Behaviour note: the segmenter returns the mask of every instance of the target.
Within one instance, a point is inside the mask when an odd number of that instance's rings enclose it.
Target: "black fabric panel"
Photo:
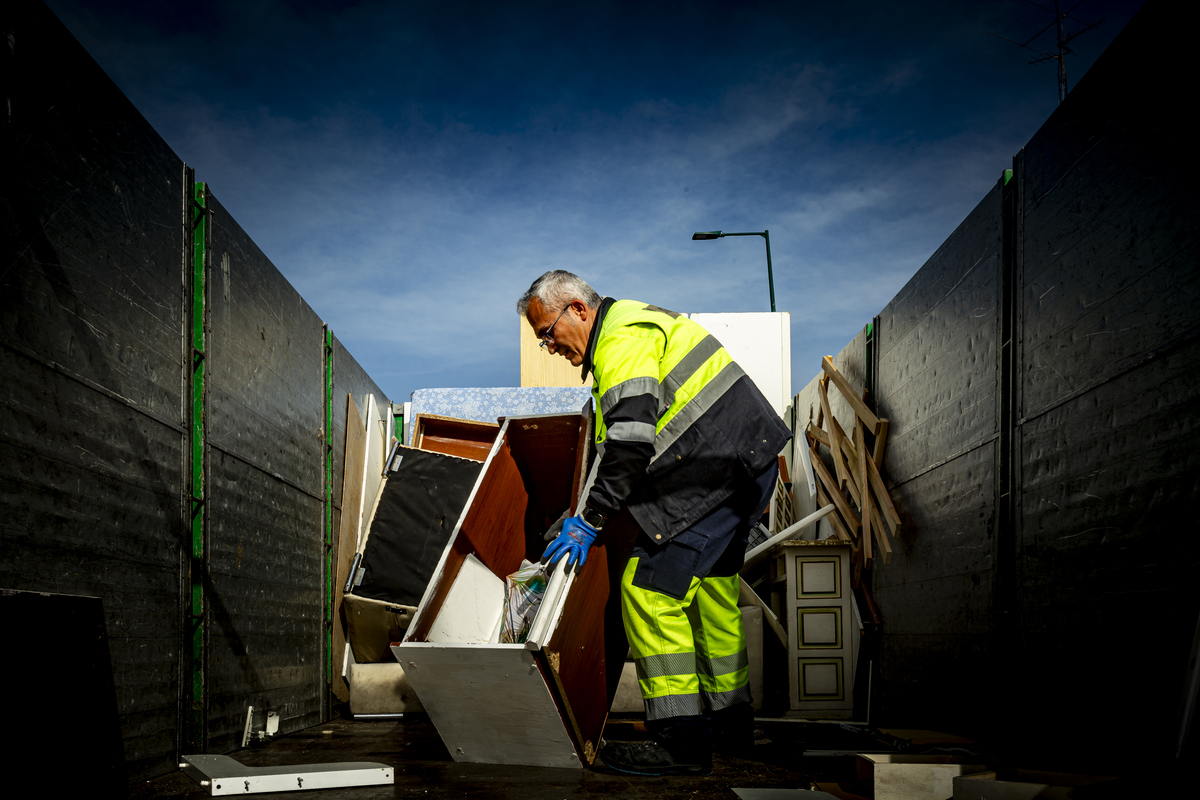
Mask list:
[[[179,690],[181,499],[183,416],[183,163],[41,1],[11,0],[4,5],[4,44],[0,51],[0,76],[6,103],[0,125],[0,415],[0,587],[101,597],[128,777],[136,781],[174,768]],[[51,685],[36,660],[22,665],[30,686],[8,688],[45,695]],[[67,727],[90,727],[86,696],[79,696]],[[38,651],[22,633],[5,644],[13,654]],[[83,655],[68,648],[51,656],[76,663]],[[58,629],[67,640],[79,641],[80,631],[68,625]],[[11,626],[32,624],[18,616],[7,616]],[[68,680],[66,691],[88,690]]]
[[[477,462],[437,453],[405,448],[398,470],[390,474],[384,486],[364,550],[362,563],[365,573],[363,582],[352,592],[358,596],[413,606],[418,605],[483,465]]]
[[[210,194],[211,252],[209,367],[209,653],[208,660],[210,749],[224,753],[239,746],[247,705],[280,713],[280,732],[285,734],[320,722],[323,696],[324,550],[322,536],[324,391],[322,321],[225,209]]]

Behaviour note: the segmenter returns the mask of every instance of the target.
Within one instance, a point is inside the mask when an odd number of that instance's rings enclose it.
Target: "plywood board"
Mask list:
[[[546,349],[539,347],[539,341],[525,318],[519,316],[520,366],[520,387],[577,387],[583,385],[591,385],[593,379],[589,373],[586,380],[581,380],[581,368],[572,366],[564,357],[550,354]]]
[[[344,587],[357,546],[358,539],[355,521],[361,519],[362,507],[362,490],[366,453],[366,428],[359,415],[351,394],[347,392],[347,407],[342,498],[342,510],[336,548],[336,566],[334,592],[334,608],[333,653],[343,653],[346,643],[346,622],[341,612]],[[346,702],[350,699],[348,687],[340,671],[335,671],[332,691],[339,701]]]
[[[362,493],[363,501],[363,508],[359,521],[358,544],[359,549],[368,530],[382,480],[384,462],[387,456],[387,442],[379,425],[380,411],[374,395],[368,395],[366,430],[367,443]]]
[[[690,313],[689,317],[718,339],[730,355],[742,368],[768,400],[778,415],[783,416],[792,399],[791,384],[790,312],[751,312],[747,313]]]
[[[582,765],[563,718],[532,652],[519,645],[490,645],[407,643],[392,647],[395,654],[455,761],[579,769]]]

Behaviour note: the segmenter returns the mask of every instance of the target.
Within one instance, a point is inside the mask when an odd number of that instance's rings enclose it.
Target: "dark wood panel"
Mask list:
[[[479,461],[485,461],[499,432],[499,425],[436,415],[421,414],[413,420],[414,432],[412,439],[414,446],[426,450],[473,459]]]

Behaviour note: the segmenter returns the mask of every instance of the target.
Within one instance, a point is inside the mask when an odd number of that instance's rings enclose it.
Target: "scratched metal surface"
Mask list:
[[[224,752],[239,746],[246,705],[280,713],[280,730],[295,731],[320,721],[324,688],[323,659],[323,468],[324,418],[323,327],[320,319],[215,198],[210,199],[212,226],[210,255],[209,470],[210,491],[209,520],[209,732],[212,752]]]
[[[0,585],[10,588],[102,597],[128,772],[133,781],[171,768],[175,743],[178,678],[182,436],[182,163],[42,3],[20,2],[6,5],[5,81],[4,182],[0,229],[0,399]]]

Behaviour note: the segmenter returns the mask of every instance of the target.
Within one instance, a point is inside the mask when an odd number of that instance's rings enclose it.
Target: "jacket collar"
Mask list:
[[[610,297],[604,297],[597,309],[583,361],[581,367],[581,381],[586,380],[588,373],[592,371],[594,366],[593,360],[596,346],[602,326],[608,310],[616,301]]]

